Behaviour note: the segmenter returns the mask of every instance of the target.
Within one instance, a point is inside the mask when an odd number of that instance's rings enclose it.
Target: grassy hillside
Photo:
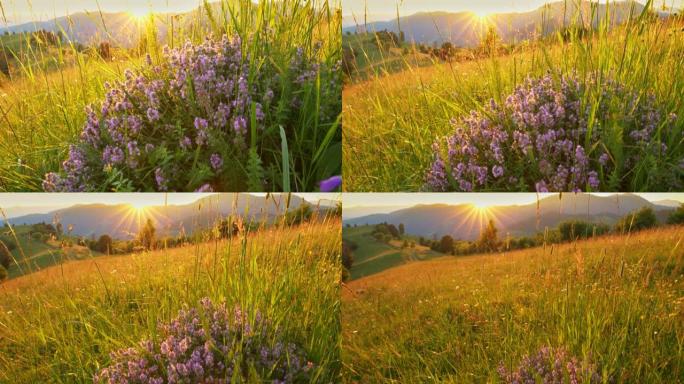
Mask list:
[[[542,347],[562,348],[580,361],[591,361],[602,382],[668,383],[681,381],[684,376],[684,315],[682,303],[684,295],[684,227],[672,227],[622,236],[613,236],[563,245],[557,245],[507,253],[442,259],[405,265],[350,282],[343,289],[343,361],[345,382],[502,382],[497,370],[502,366],[509,371],[521,364],[525,355],[534,356]]]
[[[535,131],[526,125],[497,120],[497,109],[492,110],[490,99],[498,109],[506,105],[508,96],[529,77],[537,79],[549,74],[556,89],[563,76],[576,76],[583,91],[580,102],[589,132],[572,138],[573,145],[581,145],[589,161],[585,168],[597,171],[596,179],[580,183],[579,189],[637,191],[676,189],[683,184],[679,164],[684,148],[681,137],[684,126],[684,107],[680,96],[684,90],[684,75],[676,69],[684,66],[684,35],[681,18],[656,22],[646,13],[634,16],[624,25],[616,29],[603,24],[589,33],[558,33],[542,40],[524,42],[506,55],[496,54],[473,61],[437,64],[426,67],[411,67],[403,71],[374,78],[344,87],[344,157],[345,191],[414,191],[426,189],[427,177],[438,155],[442,158],[448,171],[462,161],[484,168],[488,176],[485,184],[470,174],[464,179],[475,186],[450,181],[450,185],[436,189],[513,190],[534,191],[536,182],[546,175],[557,176],[556,168],[560,163],[568,168],[579,158],[574,152],[557,165],[550,155],[535,152],[526,157],[512,150],[515,128],[535,136]],[[652,103],[659,112],[653,115],[656,126],[641,143],[632,143],[630,133],[647,125],[640,120],[646,114],[629,107],[628,97],[609,90],[611,81],[635,96],[639,103]],[[471,129],[463,121],[474,112],[483,126],[500,127],[506,132],[502,163],[497,163],[486,138],[475,140],[482,129]],[[477,145],[480,156],[455,156],[455,160],[447,160],[447,136],[453,136],[463,127],[470,144]],[[543,157],[552,162],[553,173],[541,165]],[[502,165],[503,176],[493,170],[494,165]],[[599,108],[608,108],[607,112],[596,113]],[[571,128],[558,123],[554,128]],[[563,191],[573,189],[564,185]],[[436,142],[439,150],[432,149]]]
[[[435,63],[435,59],[424,53],[419,52],[414,45],[405,42],[392,44],[387,42],[382,42],[377,35],[370,33],[363,33],[359,34],[343,34],[342,43],[345,58],[344,69],[347,76],[347,80],[356,82],[370,79],[411,68],[431,65]]]
[[[85,246],[76,244],[76,239],[70,239],[69,244],[64,244],[60,241],[50,238],[46,235],[41,239],[37,239],[31,236],[32,226],[17,226],[13,228],[16,237],[11,233],[7,227],[3,227],[0,231],[3,239],[10,239],[14,242],[18,240],[17,247],[12,250],[12,257],[17,261],[18,265],[12,262],[8,271],[8,277],[11,278],[20,276],[71,260],[81,260],[103,255],[101,253],[92,250]]]
[[[309,382],[329,383],[336,380],[339,369],[339,334],[340,221],[333,219],[320,223],[252,232],[231,240],[201,243],[187,247],[116,257],[102,257],[80,261],[72,261],[0,284],[3,299],[0,305],[0,382],[92,382],[94,374],[112,363],[110,352],[136,346],[143,339],[157,340],[164,324],[175,318],[183,306],[197,307],[201,298],[207,297],[215,303],[226,302],[227,308],[239,307],[247,314],[250,324],[256,325],[260,317],[273,333],[264,335],[268,346],[278,349],[277,343],[292,343],[303,351],[305,361],[284,363],[291,365],[304,364]],[[269,379],[244,371],[235,374],[251,377],[254,382]]]
[[[403,240],[418,242],[417,239],[411,236],[407,235],[402,236],[402,240],[392,240],[389,242],[383,242],[379,241],[372,236],[374,226],[359,226],[357,227],[345,227],[343,230],[343,240],[355,244],[356,248],[353,252],[354,263],[350,272],[350,278],[355,279],[381,272],[387,269],[415,261],[421,261],[442,256],[426,247],[417,244],[412,248],[402,248]]]

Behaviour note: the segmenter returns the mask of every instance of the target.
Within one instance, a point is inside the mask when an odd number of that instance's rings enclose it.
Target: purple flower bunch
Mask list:
[[[613,80],[605,80],[599,85],[597,76],[592,76],[584,83],[575,75],[561,76],[559,84],[549,74],[539,79],[529,78],[506,98],[502,105],[492,100],[480,111],[473,111],[461,120],[452,120],[454,134],[433,143],[433,163],[426,176],[426,189],[437,191],[514,190],[535,190],[539,192],[597,190],[607,187],[608,180],[621,166],[628,167],[637,163],[643,152],[664,153],[668,148],[653,135],[662,123],[667,128],[675,119],[663,120],[653,96],[641,97]],[[627,150],[623,165],[616,161],[616,154],[610,153],[611,145],[602,145],[605,138],[610,135]],[[617,135],[609,127],[612,121],[625,130]],[[595,88],[603,89],[599,96],[592,93]]]
[[[158,344],[149,340],[142,341],[137,348],[122,349],[111,354],[112,362],[110,366],[103,369],[93,378],[96,383],[138,383],[142,384],[183,383],[229,383],[236,379],[242,381],[248,380],[256,371],[260,379],[276,383],[290,383],[306,379],[314,366],[296,345],[278,341],[279,335],[273,332],[269,323],[258,311],[251,322],[247,313],[236,307],[232,311],[227,309],[224,302],[216,306],[208,298],[203,298],[199,308],[185,308],[179,311],[178,316],[169,323],[161,326],[161,335],[158,339]]]
[[[63,173],[48,173],[43,182],[44,191],[140,190],[147,191],[240,190],[247,176],[238,174],[248,160],[248,147],[252,133],[266,135],[268,129],[283,124],[283,116],[292,110],[279,107],[281,96],[290,101],[290,95],[315,82],[320,66],[298,51],[294,56],[289,75],[295,79],[283,80],[268,59],[261,66],[251,65],[250,54],[243,52],[241,38],[224,36],[217,41],[210,36],[201,44],[188,43],[177,49],[165,48],[159,66],[148,56],[144,66],[138,70],[126,70],[122,80],[105,84],[106,94],[100,105],[86,108],[86,121],[78,143],[70,147],[68,159],[63,163]],[[280,141],[265,140],[275,148],[280,148]],[[280,94],[285,87],[289,95]]]
[[[524,356],[518,367],[509,371],[502,362],[497,369],[500,378],[504,383],[515,384],[534,384],[538,383],[551,384],[557,384],[568,383],[572,384],[585,383],[601,383],[602,381],[599,371],[595,365],[588,361],[581,361],[575,357],[570,356],[564,348],[555,348],[544,346],[536,354]]]

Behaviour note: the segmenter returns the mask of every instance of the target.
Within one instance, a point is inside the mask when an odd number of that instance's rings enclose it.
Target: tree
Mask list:
[[[7,269],[2,265],[0,265],[0,282],[6,279],[7,279],[8,275]]]
[[[490,26],[488,29],[486,34],[481,43],[481,47],[480,48],[483,53],[489,55],[495,53],[499,44],[500,39],[496,30],[494,26]]]
[[[452,237],[448,235],[444,235],[441,239],[439,243],[439,251],[443,253],[448,254],[452,253],[454,249],[454,241]]]
[[[342,265],[344,269],[343,280],[347,280],[349,276],[349,271],[351,270],[354,261],[353,256],[353,251],[357,248],[357,244],[353,242],[349,241],[343,241],[342,246]]]
[[[104,41],[99,44],[98,49],[98,53],[102,59],[107,60],[111,59],[112,55],[111,54],[111,45],[108,41]]]
[[[653,210],[649,207],[644,207],[639,210],[631,213],[622,218],[616,225],[615,228],[617,232],[625,232],[638,231],[653,227],[657,224],[657,219]]]
[[[604,224],[596,224],[583,221],[572,220],[561,223],[558,228],[560,235],[561,241],[573,241],[577,239],[584,239],[604,234],[609,230],[608,226]]]
[[[11,242],[4,239],[0,239],[0,265],[1,265],[8,269],[12,261],[12,257],[11,252],[15,247],[15,243]]]
[[[298,225],[305,222],[309,221],[314,213],[312,208],[310,204],[306,203],[302,203],[300,207],[292,211],[287,212],[285,216],[285,221],[287,225]]]
[[[405,233],[405,228],[403,223],[400,223],[398,228],[399,232],[399,234],[403,236]]]
[[[152,221],[149,217],[138,235],[138,239],[142,247],[148,250],[153,248],[155,243],[155,234],[156,230]]]
[[[672,225],[677,224],[683,224],[684,222],[684,204],[681,204],[679,207],[668,216],[667,223]]]
[[[95,245],[97,251],[102,252],[100,253],[111,254],[112,252],[112,239],[109,235],[105,234],[104,234],[99,237],[99,238]]]
[[[394,224],[390,224],[386,226],[391,236],[398,239],[400,236],[399,231],[396,226],[392,225]]]
[[[478,247],[480,251],[487,252],[493,252],[498,250],[499,246],[499,241],[497,236],[498,230],[495,226],[494,221],[490,219],[488,223],[486,228],[482,232],[478,240]]]

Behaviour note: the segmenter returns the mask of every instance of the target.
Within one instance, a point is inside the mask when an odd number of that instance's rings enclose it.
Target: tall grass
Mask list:
[[[198,1],[199,8],[183,17],[167,14],[151,15],[144,21],[130,20],[131,35],[141,37],[136,47],[128,48],[108,33],[106,24],[102,33],[112,43],[112,58],[102,58],[95,47],[84,47],[76,41],[60,40],[56,46],[43,41],[31,41],[27,38],[5,47],[5,39],[0,39],[0,47],[14,64],[9,77],[0,78],[0,191],[31,191],[42,190],[41,182],[47,173],[59,171],[71,144],[77,142],[86,119],[85,107],[94,103],[97,109],[106,92],[104,83],[123,79],[125,69],[142,69],[146,53],[158,62],[164,44],[178,48],[187,40],[200,44],[208,35],[240,35],[251,74],[257,73],[266,62],[278,69],[282,79],[288,79],[292,70],[290,64],[300,47],[308,58],[315,54],[317,61],[333,68],[341,58],[339,1],[265,0],[255,4],[248,0],[220,0],[216,2]],[[283,190],[282,174],[289,174],[290,190],[315,190],[319,180],[341,172],[341,134],[339,125],[340,95],[327,83],[336,83],[336,79],[328,74],[319,77],[313,86],[301,95],[301,109],[282,127],[287,133],[288,157],[281,155],[280,126],[269,127],[250,139],[262,161],[271,164],[273,169],[266,169],[266,175],[278,181],[264,186],[268,190]],[[321,105],[332,106],[334,116],[320,116]],[[163,43],[157,29],[163,25],[170,31]],[[95,23],[103,21],[100,11],[89,14]],[[235,181],[235,190],[247,189],[243,181]],[[237,168],[246,173],[246,163]],[[285,113],[281,105],[278,113]],[[94,0],[92,8],[99,7]],[[69,27],[63,32],[69,36]],[[321,49],[314,49],[320,43]],[[288,159],[287,165],[281,159]]]
[[[563,348],[581,360],[589,359],[597,366],[602,382],[659,383],[680,382],[684,374],[684,333],[682,305],[684,290],[683,227],[671,227],[624,235],[616,235],[571,243],[505,253],[454,258],[450,257],[406,265],[348,283],[342,292],[343,359],[345,382],[439,382],[452,383],[475,382],[502,382],[496,371],[500,363],[510,370],[518,366],[525,355],[533,355],[543,346]]]
[[[226,240],[206,239],[185,247],[113,257],[105,256],[66,263],[11,280],[0,285],[3,295],[0,305],[0,381],[18,383],[45,382],[92,382],[93,375],[110,362],[109,352],[134,346],[142,339],[156,338],[159,323],[168,323],[183,305],[197,306],[200,298],[208,297],[215,302],[225,301],[229,309],[236,305],[251,313],[260,312],[286,341],[301,346],[314,367],[311,382],[336,382],[340,367],[339,349],[340,325],[339,319],[340,301],[339,295],[341,224],[338,218],[322,217],[317,220],[297,226],[279,225],[260,228]]]
[[[550,71],[555,79],[575,72],[590,90],[582,103],[591,108],[599,102],[603,79],[612,78],[643,98],[651,91],[665,114],[672,112],[678,116],[670,133],[657,138],[669,146],[667,160],[657,168],[652,161],[645,160],[630,168],[625,167],[619,189],[637,191],[670,189],[677,187],[665,185],[652,176],[659,172],[674,174],[681,181],[681,169],[676,160],[682,157],[683,104],[680,96],[684,90],[684,73],[678,69],[684,65],[684,36],[681,18],[674,17],[664,21],[649,17],[654,5],[649,0],[643,13],[632,12],[624,24],[616,27],[610,13],[585,34],[575,33],[553,33],[539,39],[520,43],[503,54],[492,54],[486,58],[438,64],[423,69],[406,64],[403,72],[385,75],[393,70],[377,71],[371,80],[348,85],[343,91],[345,128],[343,140],[345,191],[414,191],[423,189],[433,157],[431,147],[435,140],[453,132],[449,120],[465,116],[471,111],[483,111],[491,98],[501,104],[509,93],[529,76],[540,77]],[[622,145],[618,139],[624,126],[609,126],[601,132],[598,145],[614,146],[616,152],[633,150]],[[597,9],[594,3],[588,13],[569,15],[567,28],[597,18]],[[577,1],[568,1],[564,3],[570,10]],[[588,82],[592,76],[602,80],[594,84]],[[538,29],[545,28],[543,21]]]

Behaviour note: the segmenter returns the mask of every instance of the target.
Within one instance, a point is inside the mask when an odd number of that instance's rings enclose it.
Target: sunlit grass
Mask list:
[[[78,141],[85,121],[85,107],[95,102],[96,110],[105,94],[105,83],[121,80],[127,68],[141,68],[147,52],[156,60],[160,57],[163,44],[177,48],[188,40],[199,43],[209,35],[240,35],[247,41],[258,33],[270,33],[273,38],[269,44],[254,39],[243,49],[253,57],[266,57],[279,68],[283,77],[289,76],[289,63],[299,46],[309,52],[318,41],[322,43],[317,59],[331,66],[340,59],[340,5],[338,1],[319,0],[312,2],[297,0],[278,1],[266,0],[255,3],[241,0],[221,0],[214,3],[197,2],[198,7],[185,18],[161,15],[143,4],[131,10],[129,26],[131,35],[141,39],[139,46],[128,46],[109,38],[112,48],[111,57],[102,57],[97,46],[84,46],[74,41],[61,40],[55,45],[24,39],[6,47],[4,38],[0,40],[0,51],[4,50],[13,64],[9,76],[0,75],[0,191],[40,191],[46,173],[59,171],[71,145]],[[319,110],[311,106],[340,99],[334,95],[323,95],[324,88],[318,83],[306,95],[306,102],[297,121],[288,122],[285,130],[298,133],[290,138],[288,158],[291,164],[277,164],[280,169],[267,171],[278,173],[289,167],[291,190],[315,190],[319,180],[340,173],[341,157],[339,122],[318,124]],[[258,138],[257,143],[280,142],[279,131]],[[170,31],[164,43],[156,30],[156,22],[165,25]],[[261,153],[263,158],[283,159],[279,153]],[[88,15],[96,24],[100,22],[98,11]],[[249,60],[249,66],[262,66],[259,60]],[[11,12],[10,5],[5,5],[5,12]],[[107,40],[107,32],[102,30],[103,37]],[[319,81],[330,81],[326,76]]]
[[[501,382],[496,372],[498,365],[516,366],[526,354],[534,353],[542,346],[548,345],[565,348],[580,358],[591,358],[598,366],[604,382],[670,383],[679,381],[684,373],[684,353],[681,346],[684,335],[682,298],[684,293],[684,260],[681,248],[684,237],[684,227],[671,227],[623,236],[615,235],[579,242],[496,254],[443,258],[400,266],[348,283],[342,293],[343,371],[344,382],[435,382],[452,383],[475,382]]]
[[[92,382],[93,375],[110,362],[109,353],[115,350],[135,346],[139,340],[155,336],[158,323],[168,322],[184,304],[196,305],[201,297],[209,297],[216,302],[225,300],[229,307],[237,305],[252,311],[259,310],[286,339],[303,347],[309,358],[319,369],[310,382],[327,383],[336,381],[339,370],[339,278],[341,273],[339,260],[341,228],[339,219],[329,218],[321,222],[307,223],[296,227],[264,228],[226,240],[207,240],[183,247],[119,256],[102,256],[79,261],[68,261],[0,284],[4,299],[0,305],[0,382]]]
[[[540,77],[549,72],[556,78],[573,72],[583,79],[593,74],[601,78],[612,78],[641,94],[653,93],[660,107],[666,112],[684,116],[684,105],[680,96],[684,90],[684,72],[676,70],[684,65],[684,36],[682,18],[665,21],[651,21],[637,13],[623,26],[616,28],[603,23],[586,36],[571,33],[567,38],[558,33],[537,41],[522,42],[505,53],[456,62],[438,63],[425,67],[403,61],[401,73],[396,68],[378,69],[358,77],[368,79],[347,84],[343,92],[344,148],[345,191],[417,191],[424,188],[426,173],[433,159],[431,147],[435,140],[453,132],[450,119],[463,117],[472,111],[481,111],[490,98],[501,103],[512,90],[529,76]],[[622,187],[631,191],[664,190],[672,187],[654,184],[648,177],[654,173],[651,164],[643,162],[625,171],[626,176]],[[681,136],[684,127],[684,120],[680,118],[675,121],[673,133],[664,138],[674,159],[684,149]],[[670,164],[670,174],[678,174],[677,164]],[[606,137],[620,135],[616,132],[606,132]]]

